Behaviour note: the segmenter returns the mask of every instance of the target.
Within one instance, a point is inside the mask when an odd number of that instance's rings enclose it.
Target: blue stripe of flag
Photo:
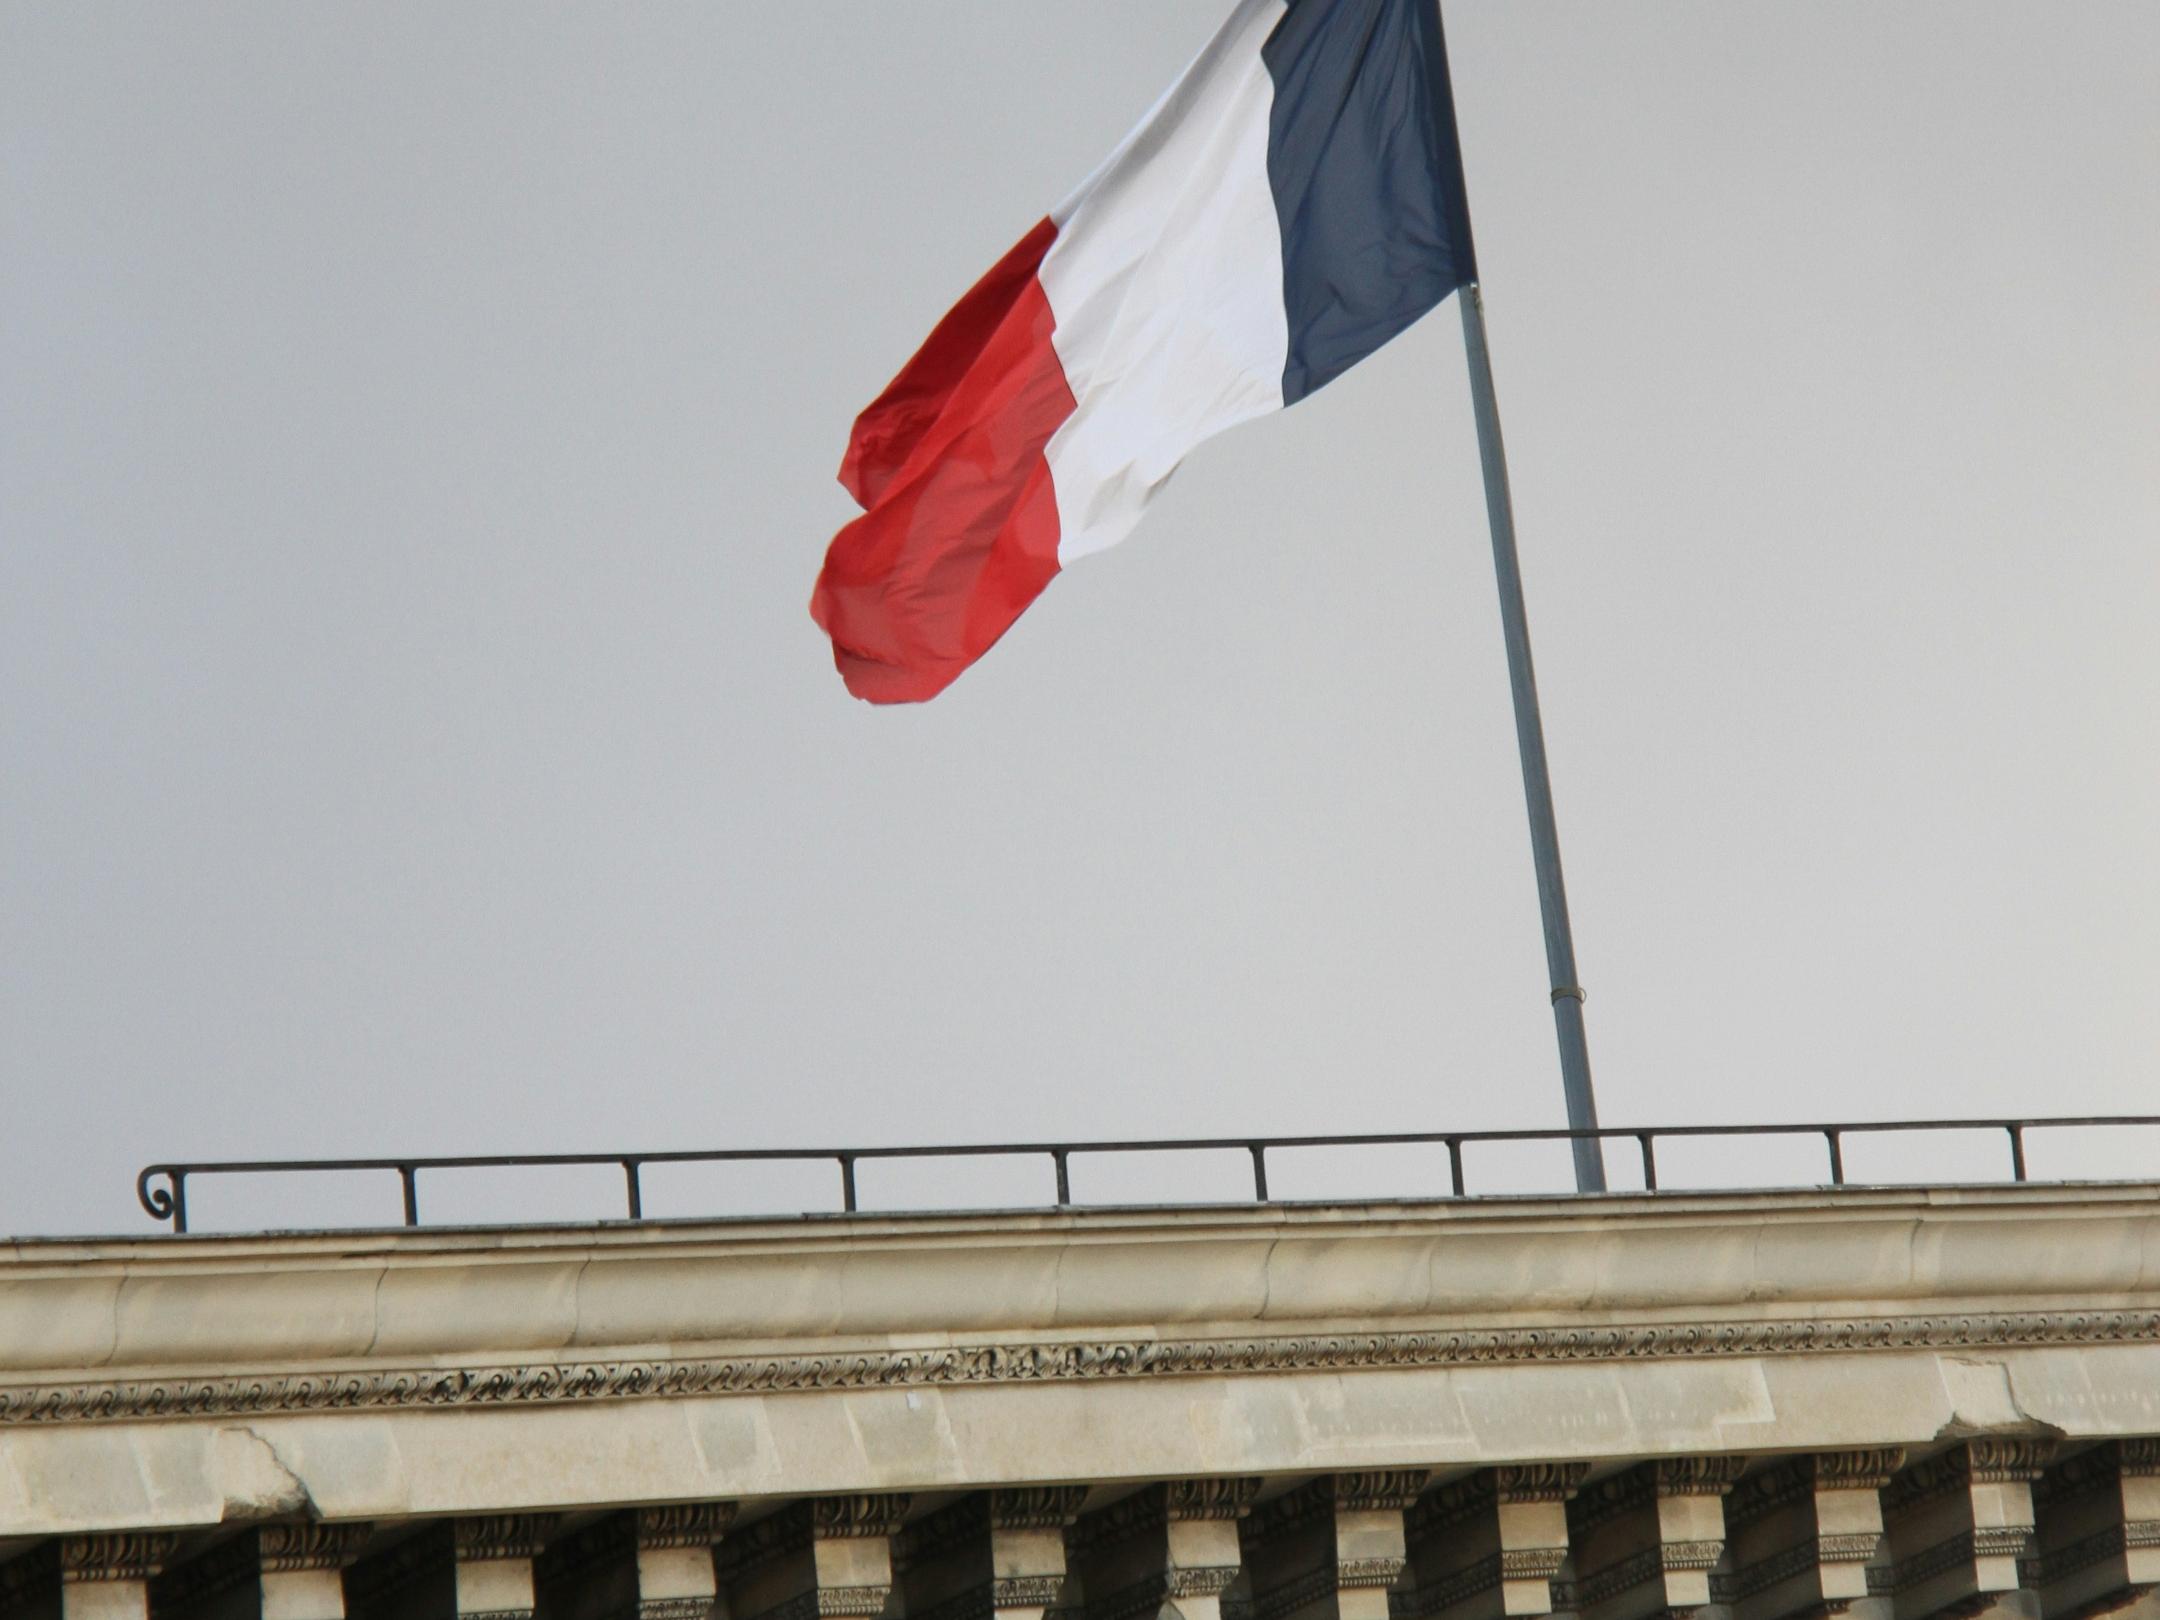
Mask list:
[[[1389,341],[1457,289],[1476,280],[1476,267],[1443,36],[1435,0],[1288,0],[1289,10],[1261,52],[1275,87],[1268,162],[1281,228],[1289,341],[1283,388],[1284,404],[1295,404]]]

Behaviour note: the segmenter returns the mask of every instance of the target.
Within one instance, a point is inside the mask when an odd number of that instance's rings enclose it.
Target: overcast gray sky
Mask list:
[[[1074,567],[984,662],[926,709],[876,712],[846,697],[804,607],[825,543],[851,510],[833,477],[849,423],[955,297],[1104,154],[1218,22],[1228,0],[718,0],[705,4],[7,4],[0,22],[0,1231],[135,1230],[132,1172],[149,1159],[1559,1125],[1560,1100],[1460,340],[1452,305],[1311,402],[1205,447],[1126,547]],[[1608,1124],[2160,1109],[2160,7],[2151,3],[1451,4],[1448,17],[1601,1102]],[[200,1186],[203,1225],[393,1214],[384,1183],[314,1198]],[[482,1178],[424,1194],[440,1217],[606,1210],[607,1176],[522,1192]],[[1081,1168],[1082,1196],[1226,1195],[1237,1165]],[[1278,1170],[1286,1193],[1417,1190],[1435,1167],[1406,1156]],[[662,1213],[829,1196],[785,1177],[660,1179]],[[1037,1169],[972,1178],[865,1172],[875,1199],[1039,1198]],[[2124,1172],[2160,1162],[2113,1139],[2035,1153],[2037,1169]],[[1814,1161],[1717,1153],[1672,1170],[1815,1180]],[[1860,1150],[1856,1174],[1953,1174],[1983,1158]]]

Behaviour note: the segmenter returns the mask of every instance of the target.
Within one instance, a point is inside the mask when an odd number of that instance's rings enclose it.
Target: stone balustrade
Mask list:
[[[2065,1619],[2160,1612],[2160,1190],[2114,1185],[899,1217],[10,1244],[0,1248],[0,1620],[1600,1620]]]

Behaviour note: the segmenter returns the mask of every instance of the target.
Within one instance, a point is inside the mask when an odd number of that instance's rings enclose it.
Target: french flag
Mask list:
[[[1123,540],[1184,456],[1215,433],[1304,399],[1477,278],[1437,0],[1241,0],[1213,40],[1105,162],[973,287],[856,423],[839,477],[864,512],[833,539],[811,603],[849,691],[876,704],[928,700],[984,654],[1067,563]]]

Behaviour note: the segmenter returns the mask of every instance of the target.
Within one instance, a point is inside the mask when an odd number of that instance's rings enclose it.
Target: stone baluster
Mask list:
[[[415,1535],[353,1565],[344,1574],[346,1610],[352,1620],[531,1620],[535,1609],[533,1562],[555,1521],[553,1514],[464,1516],[428,1526]]]
[[[1730,1456],[1660,1458],[1599,1482],[1581,1491],[1567,1506],[1574,1569],[1573,1604],[1584,1620],[1644,1620],[1701,1608],[1710,1602],[1709,1574],[1726,1552],[1723,1498],[1739,1478],[1746,1459]]]
[[[731,1620],[868,1620],[886,1614],[893,1598],[892,1544],[911,1504],[908,1495],[863,1495],[808,1498],[725,1535],[716,1558],[718,1581]]]
[[[1553,1581],[1561,1575],[1569,1552],[1566,1504],[1588,1476],[1588,1463],[1516,1465],[1484,1470],[1451,1483],[1425,1497],[1408,1515],[1407,1546],[1411,1577],[1409,1589],[1393,1594],[1392,1612],[1401,1620],[1502,1620],[1551,1614],[1555,1608]]]
[[[8,1620],[148,1620],[150,1583],[173,1553],[179,1538],[163,1531],[60,1536],[0,1566],[0,1616]]]
[[[2047,1471],[2034,1488],[2037,1550],[2024,1575],[2024,1585],[2038,1591],[2044,1620],[2072,1620],[2115,1611],[2160,1587],[2160,1440],[2138,1439],[2114,1442],[2086,1451]]]
[[[1868,1564],[1879,1559],[1885,1547],[1881,1492],[1905,1461],[1902,1448],[1879,1448],[1805,1455],[1777,1464],[1741,1481],[1725,1501],[1729,1572],[1712,1577],[1713,1598],[1737,1620],[1776,1620],[1838,1612],[1868,1595]]]
[[[1248,1513],[1260,1487],[1258,1480],[1194,1480],[1153,1485],[1076,1521],[1067,1538],[1069,1566],[1082,1620],[1135,1620],[1172,1604],[1184,1620],[1221,1620],[1221,1597],[1241,1572],[1238,1521]]]
[[[535,1565],[537,1620],[713,1620],[719,1595],[714,1547],[736,1514],[735,1503],[710,1502],[618,1512],[550,1545]]]
[[[2021,1562],[2030,1559],[2036,1548],[2032,1487],[2054,1450],[2054,1440],[2028,1437],[1987,1438],[1971,1440],[1901,1471],[1882,1494],[1889,1562],[1870,1573],[1870,1593],[1887,1598],[1891,1620],[1919,1620],[1949,1612],[1965,1618],[1999,1610],[2005,1616],[2029,1620],[2039,1612],[2036,1595],[2022,1590]]]
[[[1045,1609],[1059,1602],[1066,1582],[1065,1531],[1076,1519],[1087,1493],[1085,1487],[1043,1487],[976,1493],[906,1528],[893,1545],[895,1575],[906,1620],[1040,1620]]]
[[[1387,1620],[1389,1592],[1406,1568],[1404,1511],[1416,1500],[1430,1477],[1426,1470],[1345,1473],[1321,1477],[1255,1510],[1241,1524],[1240,1542],[1250,1592],[1252,1620]]]
[[[346,1620],[342,1572],[353,1563],[369,1540],[371,1525],[273,1524],[251,1529],[214,1547],[196,1558],[169,1568],[151,1583],[150,1599],[152,1620]]]

